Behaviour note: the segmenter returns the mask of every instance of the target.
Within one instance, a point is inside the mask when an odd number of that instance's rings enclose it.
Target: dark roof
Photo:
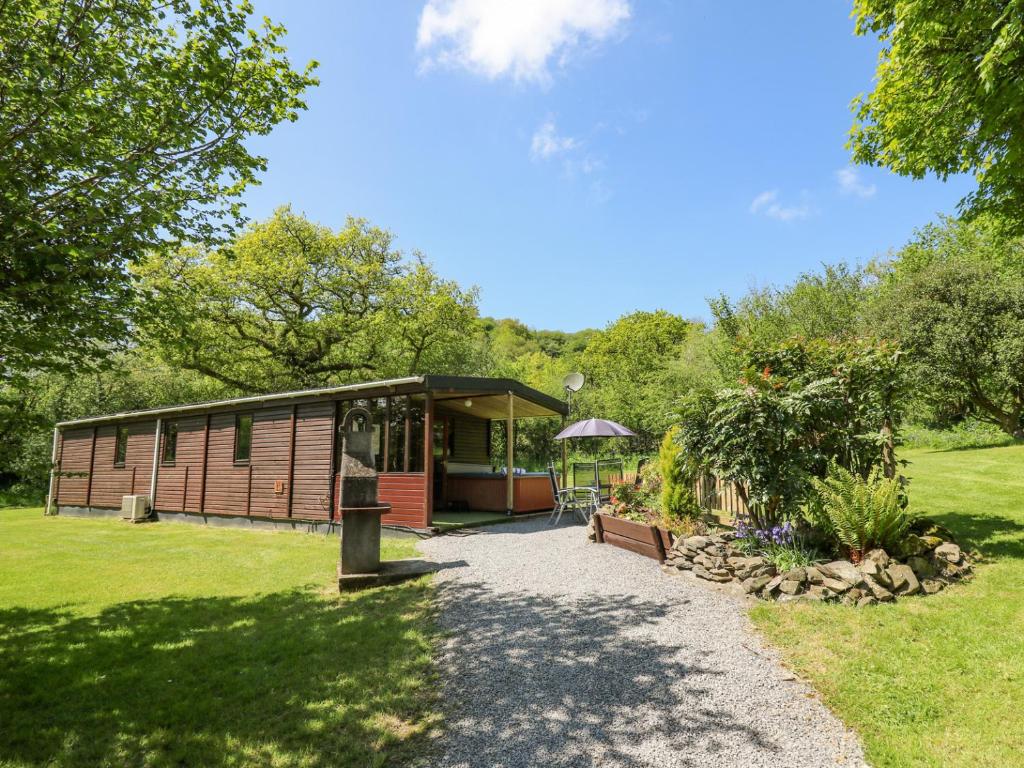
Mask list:
[[[567,406],[561,401],[512,379],[462,376],[421,375],[354,384],[267,394],[123,412],[59,422],[56,427],[68,427],[150,417],[180,415],[241,406],[261,406],[267,403],[318,399],[323,398],[338,399],[344,394],[382,396],[388,394],[413,394],[424,392],[458,395],[489,396],[512,394],[521,401],[536,406],[519,414],[524,416],[567,415]]]

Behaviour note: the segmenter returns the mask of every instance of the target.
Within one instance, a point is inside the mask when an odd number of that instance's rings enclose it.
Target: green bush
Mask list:
[[[660,501],[663,514],[668,522],[696,518],[700,513],[699,501],[696,494],[695,487],[697,468],[677,441],[678,428],[674,427],[665,434],[660,447],[658,459],[658,469],[661,479]]]
[[[833,463],[825,480],[815,479],[814,484],[820,499],[818,524],[842,546],[848,549],[852,560],[857,563],[866,551],[878,547],[894,552],[910,527],[913,518],[905,507],[900,481],[896,478],[888,479],[877,468],[865,479]]]

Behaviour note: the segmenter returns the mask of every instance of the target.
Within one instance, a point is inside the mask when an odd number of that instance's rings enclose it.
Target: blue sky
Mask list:
[[[350,213],[395,232],[400,249],[422,251],[443,275],[480,288],[482,314],[518,318],[534,327],[570,330],[603,326],[626,312],[663,308],[687,317],[707,317],[706,298],[722,291],[735,298],[754,285],[783,284],[824,261],[862,262],[906,241],[913,230],[954,207],[970,187],[968,179],[910,181],[875,168],[850,168],[845,142],[851,121],[850,100],[870,88],[879,44],[853,35],[848,3],[817,0],[762,2],[619,0],[428,0],[385,2],[296,2],[257,0],[256,11],[286,25],[289,55],[296,65],[316,58],[321,85],[308,94],[309,109],[296,121],[250,143],[270,161],[262,185],[247,192],[248,215],[260,219],[285,202],[321,223],[339,228]]]

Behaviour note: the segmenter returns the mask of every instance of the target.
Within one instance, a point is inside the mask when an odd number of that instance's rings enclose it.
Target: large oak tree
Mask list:
[[[155,344],[168,362],[209,376],[243,392],[264,392],[418,373],[465,373],[475,365],[476,290],[464,291],[455,283],[441,279],[421,257],[406,259],[393,245],[393,235],[360,219],[351,219],[337,232],[282,207],[268,220],[252,224],[230,245],[214,249],[187,248],[170,255],[155,255],[139,268],[146,300],[140,323],[146,340]]]

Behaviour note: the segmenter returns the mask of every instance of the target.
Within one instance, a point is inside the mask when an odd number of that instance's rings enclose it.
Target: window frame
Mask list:
[[[125,467],[126,465],[128,442],[130,436],[129,427],[126,425],[115,425],[115,437],[113,463],[113,467]]]
[[[176,462],[176,453],[177,441],[179,430],[179,425],[177,421],[171,421],[165,423],[162,430],[161,437],[162,444],[160,453],[162,466],[174,466]],[[168,458],[168,445],[173,447],[172,455]],[[168,441],[169,436],[173,438]]]
[[[252,441],[254,429],[254,415],[251,411],[244,413],[236,413],[234,424],[233,464],[242,466],[250,464],[251,460],[252,446]],[[239,442],[240,430],[242,419],[249,419],[247,455],[243,458],[239,458]]]

